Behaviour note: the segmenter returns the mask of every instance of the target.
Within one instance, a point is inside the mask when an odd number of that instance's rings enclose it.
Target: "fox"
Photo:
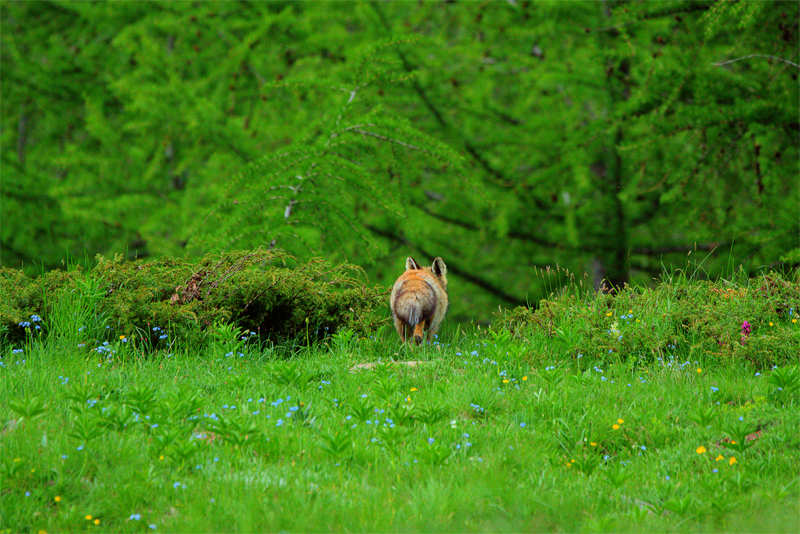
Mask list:
[[[413,333],[413,339],[416,345],[421,345],[425,336],[429,342],[438,330],[449,308],[447,290],[446,265],[440,256],[433,260],[431,267],[421,267],[412,257],[408,257],[405,266],[406,270],[396,281],[391,291],[390,305],[396,329],[403,344],[407,342],[410,337],[407,332],[408,327]]]

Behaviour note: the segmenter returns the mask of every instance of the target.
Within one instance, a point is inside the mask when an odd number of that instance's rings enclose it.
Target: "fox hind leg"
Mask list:
[[[416,325],[414,329],[414,341],[416,345],[421,345],[425,338],[425,334],[424,329],[427,323],[428,322],[423,320]]]
[[[406,342],[406,326],[405,322],[395,316],[394,321],[396,330],[401,340],[401,344]]]

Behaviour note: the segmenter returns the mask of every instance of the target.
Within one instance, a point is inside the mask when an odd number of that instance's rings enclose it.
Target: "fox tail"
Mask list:
[[[423,321],[421,320],[422,310],[422,305],[416,298],[413,301],[409,303],[408,309],[407,322],[414,330],[414,342],[418,345],[422,343],[424,333],[423,328]]]

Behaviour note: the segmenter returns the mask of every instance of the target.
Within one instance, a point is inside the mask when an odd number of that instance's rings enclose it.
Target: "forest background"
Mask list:
[[[371,282],[389,286],[401,272],[408,254],[427,265],[435,255],[445,258],[449,271],[452,321],[486,321],[497,308],[536,302],[575,275],[585,287],[650,282],[665,269],[683,268],[691,260],[710,278],[730,271],[797,268],[800,258],[798,3],[729,1],[597,2],[47,2],[5,1],[1,2],[0,265],[34,274],[65,266],[66,259],[123,254],[129,259],[168,256],[197,258],[207,253],[261,247],[283,249],[301,260],[317,257],[361,265]]]

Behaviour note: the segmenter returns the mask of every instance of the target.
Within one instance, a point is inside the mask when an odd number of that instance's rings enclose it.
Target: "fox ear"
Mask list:
[[[408,257],[406,261],[406,270],[418,270],[422,268],[419,265],[412,257]]]
[[[444,262],[441,257],[436,257],[433,261],[431,269],[433,273],[437,276],[442,276],[446,274],[447,270],[446,266]]]

